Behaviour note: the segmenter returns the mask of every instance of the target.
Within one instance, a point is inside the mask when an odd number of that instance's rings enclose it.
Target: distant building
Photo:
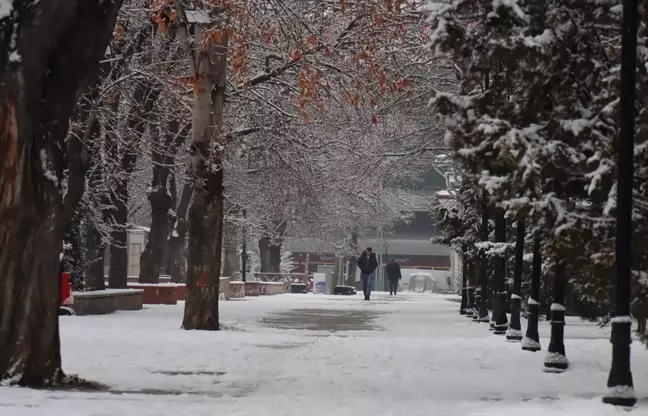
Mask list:
[[[430,215],[430,206],[436,193],[447,192],[447,180],[437,169],[432,169],[424,174],[420,182],[399,184],[398,193],[414,201],[415,209],[414,215],[409,224],[403,223],[397,224],[390,230],[385,230],[383,238],[378,238],[377,233],[359,237],[358,243],[360,249],[372,247],[384,264],[393,258],[404,268],[432,269],[441,270],[451,270],[451,250],[442,245],[432,243],[431,238],[438,235]],[[316,238],[305,238],[292,241],[289,246],[297,265],[297,272],[305,272],[307,262],[309,273],[326,270],[333,267],[335,260],[334,250],[330,242],[322,241]]]

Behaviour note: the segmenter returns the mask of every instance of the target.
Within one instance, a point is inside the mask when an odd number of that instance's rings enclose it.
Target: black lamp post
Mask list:
[[[522,349],[528,351],[536,352],[541,350],[541,345],[539,341],[539,333],[538,329],[539,317],[539,312],[540,286],[542,270],[541,244],[539,232],[536,231],[534,238],[532,268],[531,293],[528,300],[527,321],[527,327],[524,339],[522,341]]]
[[[562,372],[568,369],[569,362],[566,356],[564,341],[565,311],[564,303],[565,303],[566,278],[565,273],[565,264],[563,259],[558,259],[555,265],[553,284],[553,302],[550,308],[551,328],[550,340],[544,362],[544,372]]]
[[[633,406],[636,402],[630,363],[631,326],[632,322],[630,315],[632,258],[631,244],[632,230],[632,213],[633,167],[635,118],[635,92],[637,59],[636,52],[637,42],[638,4],[637,0],[624,0],[623,7],[621,73],[620,112],[620,124],[621,130],[618,144],[617,175],[617,219],[616,242],[616,266],[615,309],[612,325],[611,343],[613,347],[611,368],[607,384],[608,390],[602,399],[605,403],[624,406]]]

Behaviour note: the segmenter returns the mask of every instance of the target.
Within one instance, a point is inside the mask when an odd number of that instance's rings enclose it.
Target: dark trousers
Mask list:
[[[390,294],[396,294],[397,292],[399,281],[397,280],[389,280],[389,286]]]
[[[363,273],[365,272],[361,273],[361,278],[363,287],[363,291],[366,298],[368,298],[371,294],[373,288],[374,278],[375,277],[374,272],[368,273]]]

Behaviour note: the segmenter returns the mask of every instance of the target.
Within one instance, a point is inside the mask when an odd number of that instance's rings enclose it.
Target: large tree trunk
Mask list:
[[[72,290],[78,291],[83,289],[84,276],[83,257],[82,253],[81,222],[82,214],[77,210],[70,221],[68,223],[65,232],[64,241],[67,246],[65,253],[65,260],[67,264],[67,268],[70,273],[70,278]]]
[[[360,282],[356,282],[357,264],[358,258],[355,254],[349,257],[349,265],[347,273],[347,278],[346,285],[355,287],[358,290],[360,290]],[[358,249],[358,235],[356,232],[352,232],[351,235],[350,247],[353,253],[356,253]]]
[[[223,241],[224,249],[223,276],[232,277],[238,272],[240,271],[240,257],[238,251],[238,246],[239,244],[236,226],[232,221],[225,220]]]
[[[270,273],[281,273],[281,253],[282,243],[278,242],[270,246]]]
[[[171,281],[174,283],[184,283],[186,280],[186,258],[187,258],[185,246],[186,237],[188,229],[187,213],[193,192],[193,183],[187,183],[184,187],[173,224],[171,230],[171,234],[169,238],[169,254]]]
[[[111,224],[112,228],[110,246],[110,251],[109,288],[127,288],[128,262],[128,249],[127,228],[128,210],[127,206],[128,194],[127,183],[120,181],[113,192],[113,202],[114,208],[112,212],[112,217]]]
[[[12,2],[13,8],[0,21],[3,31],[0,37],[0,273],[2,277],[0,285],[0,380],[11,379],[22,385],[37,386],[51,386],[67,382],[61,367],[57,311],[60,303],[60,283],[58,263],[65,226],[67,222],[62,197],[63,171],[65,167],[64,140],[79,88],[83,85],[91,85],[112,30],[121,1],[82,0],[51,1],[42,0],[38,2]]]
[[[102,236],[93,223],[91,223],[86,233],[86,241],[85,254],[87,274],[86,275],[86,289],[93,291],[101,290],[105,290],[105,275],[104,270],[106,246],[103,242]]]
[[[169,128],[164,141],[161,140],[161,135],[155,121],[155,113],[150,115],[153,122],[150,129],[153,143],[152,159],[154,164],[150,197],[152,222],[146,246],[141,255],[139,283],[159,283],[160,271],[165,253],[168,249],[170,220],[169,212],[173,205],[173,199],[168,188],[169,179],[175,160],[175,155],[179,146],[183,143],[187,135],[186,129],[179,131],[179,120],[175,119],[169,123]]]
[[[184,329],[219,330],[219,287],[222,251],[223,199],[223,170],[224,136],[222,130],[226,84],[227,66],[228,34],[222,33],[218,39],[208,46],[205,53],[192,52],[190,57],[198,85],[194,90],[194,97],[192,127],[191,168],[195,182],[193,200],[189,213],[189,250],[185,308],[182,326]],[[180,1],[175,1],[181,26],[186,24],[186,17]],[[220,14],[225,12],[218,7],[212,7],[210,14],[214,22],[219,22]],[[197,27],[194,44],[201,44],[204,27]],[[185,27],[180,31],[184,41],[189,42]]]
[[[151,83],[142,83],[136,88],[135,99],[127,125],[127,134],[128,140],[127,147],[121,157],[121,172],[117,176],[115,186],[111,196],[114,207],[111,224],[113,228],[111,242],[111,248],[109,284],[110,288],[127,288],[128,266],[128,207],[129,197],[128,186],[131,175],[136,165],[143,134],[146,128],[149,117],[161,90]],[[116,153],[121,146],[120,138],[112,137],[112,145]]]
[[[268,235],[263,235],[259,240],[258,244],[260,253],[261,273],[280,273],[281,253],[281,242],[277,241],[272,241]]]
[[[171,199],[165,189],[160,188],[152,192],[149,198],[151,202],[151,226],[146,245],[141,255],[139,281],[141,283],[151,283],[155,284],[159,283],[160,271],[165,250],[168,240],[168,212],[171,207]]]

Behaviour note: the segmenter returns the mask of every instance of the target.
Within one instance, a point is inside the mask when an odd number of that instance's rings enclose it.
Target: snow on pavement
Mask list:
[[[459,305],[441,295],[404,293],[395,298],[379,292],[368,303],[356,298],[315,295],[285,295],[221,302],[221,319],[225,330],[215,333],[180,330],[183,305],[147,307],[144,311],[124,312],[105,316],[61,317],[62,352],[65,372],[109,385],[111,392],[80,392],[0,388],[0,416],[104,416],[237,415],[448,415],[490,416],[507,412],[524,412],[524,416],[545,415],[613,415],[626,413],[601,403],[610,363],[609,333],[591,324],[569,319],[566,329],[566,348],[571,367],[565,374],[542,373],[544,353],[522,352],[519,343],[510,343],[488,331],[487,325],[474,323],[457,313]],[[643,399],[648,391],[648,369],[645,349],[635,342],[632,361],[637,394]],[[632,415],[648,415],[648,400],[640,400]],[[540,323],[543,349],[548,343],[549,325]]]

